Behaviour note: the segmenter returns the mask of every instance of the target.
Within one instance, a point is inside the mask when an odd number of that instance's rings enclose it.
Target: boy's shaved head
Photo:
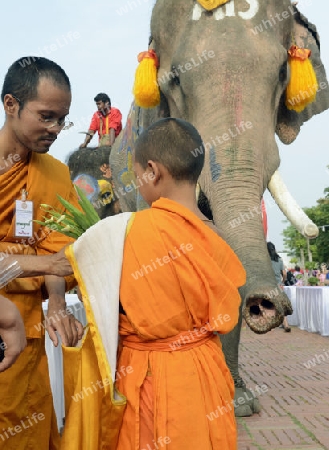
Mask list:
[[[174,180],[179,181],[187,181],[191,183],[196,183],[203,167],[204,161],[204,146],[200,135],[193,125],[181,119],[173,118],[164,118],[154,123],[142,133],[136,141],[135,150],[135,162],[146,168],[149,160],[161,163],[168,171]]]

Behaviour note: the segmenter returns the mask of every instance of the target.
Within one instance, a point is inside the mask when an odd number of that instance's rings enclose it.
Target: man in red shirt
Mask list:
[[[119,134],[122,128],[122,115],[119,110],[111,106],[111,101],[107,94],[103,93],[99,93],[94,99],[95,102],[98,109],[93,115],[89,129],[85,139],[84,143],[80,145],[80,148],[86,148],[96,131],[98,132],[100,145],[113,145],[115,139]]]

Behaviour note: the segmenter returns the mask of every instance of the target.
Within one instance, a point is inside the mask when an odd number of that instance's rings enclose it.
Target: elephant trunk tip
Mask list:
[[[255,293],[248,295],[245,306],[243,310],[243,316],[248,326],[257,334],[264,334],[274,328],[278,327],[282,322],[285,315],[293,313],[290,302],[286,295],[278,288],[274,290],[267,289],[265,293]],[[271,295],[275,292],[275,296]]]

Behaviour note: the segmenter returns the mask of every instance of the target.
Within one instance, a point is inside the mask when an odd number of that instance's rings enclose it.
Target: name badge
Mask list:
[[[15,237],[33,237],[33,201],[28,201],[16,200],[15,203],[16,216],[15,227]]]

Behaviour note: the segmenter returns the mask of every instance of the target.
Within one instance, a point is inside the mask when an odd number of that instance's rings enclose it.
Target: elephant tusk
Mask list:
[[[307,238],[312,239],[316,238],[319,233],[318,227],[312,222],[290,194],[278,171],[276,171],[273,175],[268,185],[268,188],[272,196],[281,210],[296,229]]]

